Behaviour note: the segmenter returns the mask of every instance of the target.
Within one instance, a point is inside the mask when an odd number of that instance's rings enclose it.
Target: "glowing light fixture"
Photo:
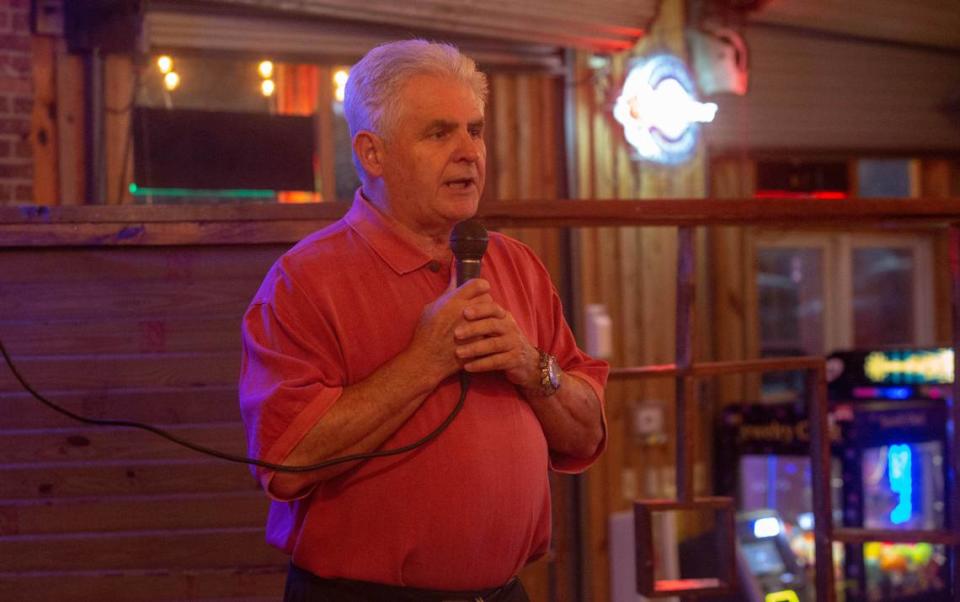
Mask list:
[[[338,69],[333,75],[333,81],[335,85],[334,95],[337,102],[343,102],[345,95],[345,86],[349,76],[348,70],[344,69]]]
[[[261,92],[264,96],[268,97],[272,95],[275,91],[275,84],[273,80],[269,79],[266,79],[261,82]]]
[[[173,59],[168,55],[162,55],[157,58],[156,63],[159,70],[162,74],[166,74],[172,71],[173,67]]]
[[[163,79],[165,88],[169,91],[175,90],[179,87],[180,83],[180,76],[174,71],[170,71],[165,74]]]
[[[264,60],[259,63],[258,67],[258,71],[261,77],[265,79],[268,79],[272,77],[274,70],[274,66],[273,62],[268,60]]]
[[[774,537],[780,534],[781,530],[781,525],[779,519],[775,517],[764,517],[755,521],[753,527],[754,536],[758,538],[763,538]]]
[[[894,493],[899,495],[898,505],[891,511],[890,520],[893,524],[898,525],[908,522],[912,517],[912,450],[908,444],[896,444],[890,446],[888,450],[888,469],[890,490]]]
[[[772,592],[765,595],[765,602],[800,602],[798,595],[794,590],[783,590],[782,591]]]
[[[635,63],[628,73],[621,94],[614,105],[613,116],[624,126],[624,135],[636,152],[639,158],[665,164],[677,164],[690,160],[695,150],[699,133],[699,124],[713,121],[717,108],[716,104],[698,102],[693,81],[685,64],[675,56],[663,54],[653,56]]]
[[[807,531],[809,531],[813,529],[815,522],[813,513],[808,512],[799,514],[797,518],[797,523],[800,529]]]

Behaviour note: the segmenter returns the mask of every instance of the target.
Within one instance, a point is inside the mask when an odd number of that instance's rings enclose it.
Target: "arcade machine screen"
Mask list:
[[[770,455],[745,455],[740,458],[740,511],[752,512],[768,509],[775,510],[782,519],[784,536],[800,567],[804,569],[808,579],[812,584],[815,558],[813,506],[810,460],[807,456]],[[833,505],[835,511],[840,508],[840,489],[835,485],[832,489]],[[842,546],[835,546],[834,558],[838,571],[842,564]],[[839,461],[833,460],[833,471],[835,475],[840,473]]]
[[[744,555],[754,574],[759,575],[778,575],[783,574],[786,568],[781,555],[774,541],[770,540],[760,540],[760,541],[748,543],[742,543],[741,548]]]
[[[944,507],[943,446],[941,440],[914,443],[897,443],[864,449],[862,457],[863,511],[864,527],[879,529],[941,529],[944,523]],[[886,542],[872,542],[865,545],[863,550],[866,575],[866,598],[875,601],[908,598],[944,589],[945,584],[942,577],[945,560],[943,547],[927,543],[897,544]]]

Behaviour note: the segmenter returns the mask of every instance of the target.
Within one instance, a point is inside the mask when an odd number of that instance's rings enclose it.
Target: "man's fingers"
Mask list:
[[[506,335],[510,330],[510,326],[508,322],[502,318],[498,317],[492,317],[484,319],[475,320],[464,323],[457,326],[454,331],[454,336],[457,341],[466,341],[477,338]]]
[[[478,357],[507,352],[513,349],[516,346],[506,337],[493,336],[474,340],[458,345],[455,352],[458,358],[463,359]]]
[[[493,318],[502,319],[507,317],[507,312],[498,304],[493,301],[492,298],[486,298],[478,297],[473,303],[464,309],[463,316],[468,320],[479,320],[489,318]]]
[[[487,372],[497,370],[507,370],[517,363],[517,355],[512,352],[504,352],[486,355],[464,362],[463,369],[469,372]]]
[[[475,278],[469,280],[459,287],[456,294],[459,297],[466,300],[471,300],[477,297],[488,293],[491,287],[489,282],[487,280],[480,278]]]

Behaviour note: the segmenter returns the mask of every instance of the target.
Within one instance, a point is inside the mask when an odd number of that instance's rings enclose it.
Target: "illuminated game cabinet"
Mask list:
[[[829,394],[834,418],[840,427],[842,440],[843,522],[845,526],[884,529],[945,529],[946,428],[947,412],[946,401],[953,378],[953,352],[949,349],[911,349],[836,353],[828,359]],[[846,546],[844,563],[849,601],[937,602],[951,600],[945,547],[923,543],[911,544],[871,543]]]
[[[947,348],[874,352],[847,352],[834,354],[828,359],[832,454],[831,494],[834,525],[886,529],[943,529],[946,513],[944,502],[946,397],[952,380],[953,352]],[[741,560],[749,582],[738,600],[774,601],[796,597],[799,602],[813,602],[814,559],[812,493],[809,453],[809,424],[801,403],[731,405],[723,413],[718,424],[716,478],[719,493],[737,497]],[[834,546],[835,574],[840,602],[937,602],[950,600],[947,563],[943,546],[873,542],[864,545]],[[780,520],[780,533],[764,538],[751,531],[750,520],[766,515]]]
[[[815,601],[814,572],[813,501],[809,454],[809,423],[800,404],[781,403],[777,404],[746,404],[728,407],[723,412],[718,426],[716,480],[720,494],[735,496],[738,506],[737,529],[742,592],[728,600],[740,602],[811,602]],[[835,486],[831,491],[835,510],[840,507],[841,488]],[[839,460],[834,460],[834,473],[839,476],[841,468]],[[839,521],[840,513],[835,511],[835,519]],[[843,568],[838,559],[837,572]]]

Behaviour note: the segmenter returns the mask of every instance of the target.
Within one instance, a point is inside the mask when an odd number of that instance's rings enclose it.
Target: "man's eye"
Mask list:
[[[471,128],[469,132],[472,137],[477,138],[483,137],[482,136],[482,128]]]

